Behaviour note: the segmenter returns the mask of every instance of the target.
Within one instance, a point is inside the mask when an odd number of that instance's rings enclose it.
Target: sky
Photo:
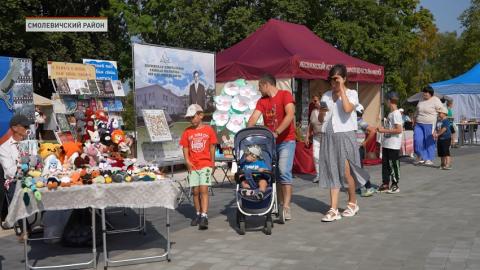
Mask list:
[[[459,21],[458,18],[464,10],[466,10],[470,5],[470,0],[421,0],[420,5],[430,10],[434,16],[436,25],[440,32],[448,32],[457,31],[457,34],[460,34],[463,30]]]

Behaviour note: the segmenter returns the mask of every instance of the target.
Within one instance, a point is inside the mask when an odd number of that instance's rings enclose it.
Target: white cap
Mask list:
[[[440,113],[448,114],[448,111],[447,107],[443,106],[441,106],[438,110],[437,108],[437,112]]]
[[[201,106],[197,104],[193,104],[189,106],[186,113],[185,117],[191,117],[196,116],[194,115],[198,112],[203,112],[203,110]]]
[[[356,112],[363,114],[364,110],[364,107],[359,103],[356,107]]]
[[[262,150],[260,146],[258,145],[251,145],[247,147],[247,153],[253,154],[254,155],[261,159],[262,155]]]
[[[405,109],[401,108],[398,110],[402,113],[405,111],[403,110]]]

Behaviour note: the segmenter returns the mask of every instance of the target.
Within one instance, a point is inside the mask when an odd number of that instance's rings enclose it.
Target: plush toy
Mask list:
[[[97,184],[104,184],[106,182],[104,176],[100,175],[97,176],[93,178],[93,182]]]
[[[43,176],[54,176],[58,174],[62,171],[63,168],[61,163],[59,159],[54,155],[49,155],[45,160],[45,165],[41,174]]]
[[[101,144],[102,144],[108,147],[108,146],[112,145],[111,134],[109,133],[105,133],[101,135],[101,141],[100,139]]]
[[[96,129],[99,133],[101,135],[107,133],[109,133],[110,132],[107,127],[107,124],[105,122],[99,121],[98,122],[98,123],[96,127]]]
[[[71,178],[67,176],[64,176],[60,178],[60,186],[63,187],[70,187],[71,183]]]
[[[125,140],[125,136],[123,131],[118,129],[116,130],[114,130],[111,134],[112,141],[113,143],[118,145],[120,142],[124,142]]]
[[[49,177],[47,180],[47,186],[49,190],[53,190],[57,189],[60,183],[59,179],[56,177]]]
[[[83,184],[80,178],[80,173],[79,171],[75,171],[71,173],[70,177],[71,181],[71,185],[81,185]]]
[[[90,160],[89,156],[88,156],[84,153],[81,154],[75,158],[74,163],[75,168],[78,169],[85,168],[90,166]]]
[[[58,159],[59,158],[60,150],[60,144],[46,143],[41,143],[38,152],[39,156],[44,160],[49,156],[51,155],[55,155]]]
[[[107,175],[104,175],[106,185],[107,184],[108,184],[112,183],[112,179],[111,176]]]
[[[44,177],[35,177],[34,179],[33,177],[33,182],[37,188],[37,189],[42,188],[45,186],[46,180]]]
[[[74,164],[75,159],[79,156],[82,151],[82,144],[79,142],[64,142],[66,143],[62,144],[61,148],[63,151],[64,157],[63,164],[67,167]]]
[[[30,176],[34,178],[40,177],[42,173],[43,172],[41,172],[37,170],[30,169],[28,172],[28,176]]]
[[[97,110],[95,113],[95,117],[97,121],[102,121],[100,122],[108,123],[108,117],[107,113],[103,110]]]
[[[82,170],[81,175],[80,173],[80,178],[83,184],[85,185],[89,185],[93,183],[92,180],[91,174],[86,171],[87,170]]]
[[[119,123],[118,118],[114,117],[111,117],[109,121],[108,128],[108,129],[110,132],[111,133],[115,130],[119,129],[120,127]]]
[[[90,139],[89,141],[92,143],[98,145],[96,144],[100,143],[101,139],[99,132],[97,130],[93,131],[88,130],[88,132]]]
[[[23,193],[23,200],[26,206],[27,206],[30,204],[30,200],[29,191],[30,189],[32,191],[37,201],[40,201],[41,199],[41,194],[37,189],[36,185],[33,184],[33,179],[30,177],[25,177],[22,181],[21,185]]]
[[[89,158],[89,165],[92,167],[97,166],[101,158],[101,154],[98,148],[93,144],[87,141],[84,145],[83,150],[84,154],[86,154]]]
[[[126,177],[125,173],[121,171],[116,171],[118,172],[113,173],[111,177],[113,181],[114,182],[116,183],[120,183],[124,181]]]
[[[112,152],[110,156],[111,164],[110,162],[111,167],[119,168],[123,168],[125,166],[123,157],[121,155],[119,152]]]

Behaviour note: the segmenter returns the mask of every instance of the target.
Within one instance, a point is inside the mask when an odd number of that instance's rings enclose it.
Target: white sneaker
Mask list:
[[[353,203],[349,202],[346,209],[343,211],[342,216],[345,217],[352,217],[358,213],[359,209],[358,205],[357,203]]]
[[[423,160],[416,160],[416,162],[415,160],[413,164],[416,165],[421,165],[425,163],[425,161]]]
[[[323,222],[332,222],[338,220],[340,220],[342,217],[339,212],[338,209],[335,209],[331,208],[327,213],[321,220]]]
[[[424,165],[428,166],[432,166],[435,164],[430,160],[426,160],[428,161],[425,161]]]

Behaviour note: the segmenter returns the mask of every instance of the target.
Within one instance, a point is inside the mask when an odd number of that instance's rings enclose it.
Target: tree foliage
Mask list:
[[[110,7],[108,2],[100,0],[82,1],[69,0],[65,1],[31,0],[2,0],[0,4],[0,55],[31,58],[33,62],[34,91],[48,97],[54,89],[47,77],[47,61],[82,62],[82,58],[94,58],[120,61],[120,77],[131,77],[130,61],[129,38],[119,18],[110,15],[108,11]],[[109,31],[105,33],[49,33],[25,32],[25,17],[30,16],[101,16],[99,15],[109,16]]]
[[[388,89],[397,90],[403,98],[415,92],[427,83],[448,78],[465,71],[478,61],[480,54],[480,0],[472,0],[472,5],[460,18],[465,31],[458,39],[455,33],[437,33],[430,11],[421,7],[418,0],[264,0],[125,0],[93,1],[3,0],[0,5],[0,54],[32,58],[35,66],[34,73],[35,89],[45,95],[52,90],[46,74],[46,60],[80,62],[82,58],[110,59],[119,61],[120,75],[123,79],[131,79],[131,39],[148,43],[216,52],[229,47],[247,37],[270,18],[306,25],[320,37],[348,54],[385,67],[385,83]],[[24,16],[68,16],[107,16],[109,20],[109,33],[24,33]]]

